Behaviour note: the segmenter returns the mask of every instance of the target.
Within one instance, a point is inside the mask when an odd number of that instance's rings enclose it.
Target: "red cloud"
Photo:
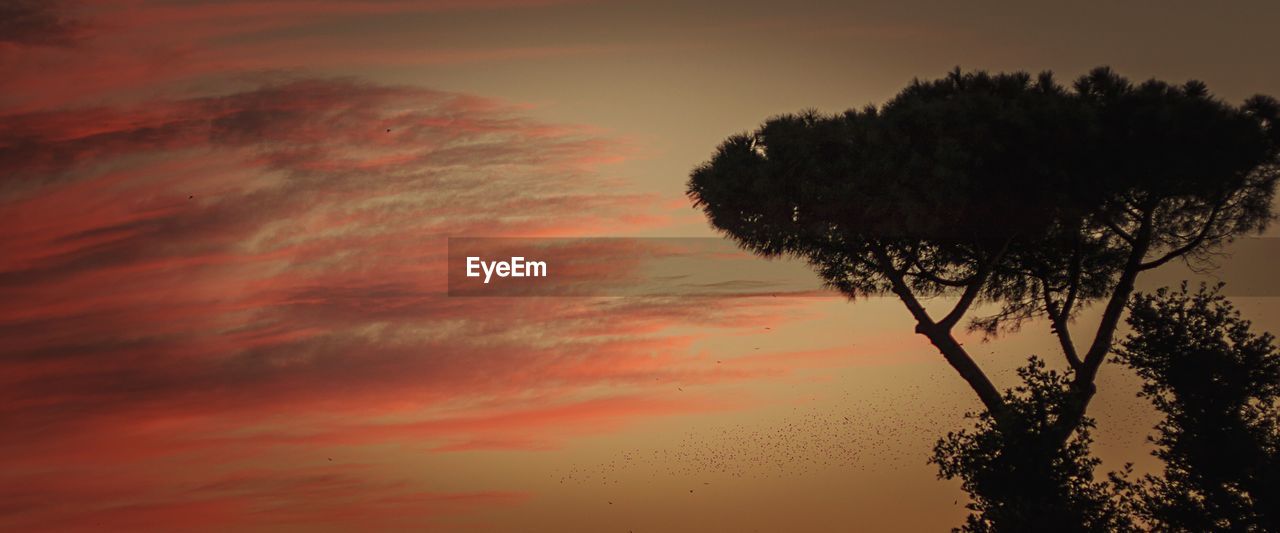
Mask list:
[[[69,46],[81,37],[85,29],[83,24],[67,16],[61,2],[57,0],[10,0],[0,5],[0,48],[5,45],[28,46]]]
[[[326,1],[272,0],[174,3],[161,0],[110,0],[95,2],[76,2],[19,0],[0,7],[0,64],[6,75],[0,78],[0,108],[30,111],[109,101],[145,102],[159,92],[188,92],[196,85],[203,93],[244,88],[246,79],[261,79],[282,71],[328,75],[379,66],[416,66],[539,59],[600,53],[603,49],[571,42],[553,45],[480,46],[461,48],[422,48],[414,39],[420,28],[389,23],[415,17],[424,20],[456,12],[530,8],[569,3],[577,0],[420,0]],[[332,32],[333,24],[356,21],[378,28],[380,39]]]
[[[456,502],[473,502],[468,494],[442,494],[417,480],[394,486],[378,474],[354,473],[345,482],[364,499],[337,501],[285,480],[311,475],[311,469],[285,468],[230,492],[208,481],[245,462],[334,446],[366,446],[395,442],[428,451],[557,447],[567,435],[615,430],[639,418],[730,407],[734,404],[694,395],[667,397],[672,384],[716,383],[776,374],[784,365],[751,364],[726,372],[692,351],[691,343],[714,328],[753,326],[786,302],[744,307],[739,301],[498,298],[449,298],[445,293],[446,235],[593,235],[637,228],[653,199],[599,187],[599,161],[626,154],[628,148],[589,129],[530,121],[507,105],[471,96],[342,80],[303,79],[220,96],[156,101],[141,105],[12,114],[0,120],[0,204],[0,245],[8,252],[0,264],[0,413],[0,461],[6,486],[25,486],[34,496],[13,496],[0,526],[193,523],[216,528],[259,524],[265,494],[289,499],[270,516],[290,524],[367,519],[383,507],[415,506],[403,519],[425,525]],[[177,465],[191,481],[206,480],[178,494],[174,479],[144,473],[160,463]],[[101,485],[55,481],[72,477],[99,478]]]
[[[451,298],[444,293],[447,236],[609,235],[664,222],[663,203],[602,179],[603,165],[627,158],[631,148],[590,128],[531,121],[514,106],[474,96],[311,75],[251,84],[242,74],[259,69],[332,66],[331,58],[368,57],[347,43],[285,38],[256,47],[213,44],[231,35],[329,23],[336,17],[376,16],[542,2],[202,2],[186,10],[146,1],[120,0],[92,6],[13,3],[0,28],[0,219],[0,428],[0,529],[308,527],[324,523],[374,528],[419,528],[457,520],[452,510],[524,501],[519,491],[456,489],[326,456],[333,450],[395,444],[423,452],[557,447],[569,436],[614,430],[638,419],[740,406],[692,392],[671,398],[672,384],[710,384],[776,375],[792,363],[753,357],[731,370],[717,367],[693,344],[715,331],[758,326],[794,302],[673,299]],[[385,61],[477,61],[583,52],[571,46],[388,53]],[[201,96],[160,98],[180,85],[202,81]],[[828,365],[830,356],[801,357],[799,365]]]

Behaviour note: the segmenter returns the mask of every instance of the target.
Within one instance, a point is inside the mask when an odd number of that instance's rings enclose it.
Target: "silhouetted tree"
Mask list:
[[[1086,416],[1064,446],[1050,432],[1071,389],[1068,377],[1053,370],[1047,370],[1042,360],[1034,357],[1017,372],[1023,384],[1005,392],[1004,401],[1008,410],[1006,424],[997,425],[989,412],[968,414],[977,422],[972,430],[949,433],[936,444],[930,462],[938,465],[941,478],[962,480],[962,487],[974,500],[966,506],[971,512],[961,530],[975,532],[1012,531],[1118,531],[1132,528],[1123,506],[1119,505],[1116,487],[1107,481],[1094,481],[1094,469],[1100,462],[1090,454],[1092,420]]]
[[[1130,82],[1102,67],[1065,89],[1049,75],[954,73],[935,81],[915,81],[887,103],[832,116],[809,112],[772,118],[753,133],[731,136],[691,176],[687,192],[715,226],[749,250],[766,257],[791,256],[806,259],[827,283],[850,297],[894,294],[916,320],[915,332],[925,336],[976,393],[986,410],[986,430],[999,431],[1002,453],[1026,454],[1028,464],[1063,464],[1054,457],[1080,457],[1071,444],[1087,426],[1086,409],[1095,393],[1095,376],[1111,350],[1114,334],[1139,274],[1177,259],[1197,261],[1240,234],[1261,231],[1269,221],[1280,143],[1277,101],[1258,95],[1237,108],[1211,97],[1203,83]],[[1064,392],[1052,396],[1053,417],[1039,421],[1025,419],[1022,405],[998,390],[952,332],[981,300],[997,305],[995,314],[970,319],[969,327],[994,335],[1032,318],[1047,318],[1066,363]],[[991,443],[976,436],[952,441],[956,449],[937,457],[945,475],[961,475],[966,466],[980,466]],[[982,508],[1003,509],[996,501],[1018,489],[996,463],[992,472],[964,479]],[[1099,325],[1086,344],[1078,345],[1069,326],[1080,309],[1098,300],[1104,304]],[[953,296],[942,314],[925,307],[926,297]],[[1093,527],[1070,501],[1055,506],[1085,521],[1061,527]],[[1059,481],[1050,480],[1033,498],[1064,495]]]
[[[1050,75],[955,73],[938,81],[914,82],[882,107],[827,116],[813,112],[772,118],[754,133],[730,137],[708,162],[692,171],[688,192],[714,225],[748,249],[765,256],[791,255],[809,260],[826,282],[851,297],[892,293],[902,300],[924,334],[969,384],[998,421],[1004,410],[1003,397],[952,333],[978,299],[1001,303],[1001,311],[972,325],[993,332],[1031,317],[1048,316],[1074,374],[1067,409],[1056,431],[1064,442],[1094,393],[1093,380],[1111,345],[1112,336],[1138,274],[1178,258],[1194,258],[1240,234],[1260,230],[1269,219],[1280,139],[1276,100],[1258,95],[1239,108],[1214,100],[1199,81],[1177,86],[1153,80],[1136,86],[1102,67],[1081,78],[1070,91],[1056,84]],[[1099,298],[1107,301],[1100,326],[1085,350],[1078,350],[1067,325],[1081,307]],[[923,296],[955,295],[955,305],[939,318],[924,308]]]
[[[1248,321],[1215,289],[1200,288],[1199,292],[1189,293],[1184,282],[1180,291],[1159,290],[1155,295],[1139,295],[1132,300],[1128,321],[1134,330],[1118,351],[1118,359],[1135,370],[1144,380],[1142,392],[1165,417],[1156,428],[1154,455],[1166,463],[1162,476],[1147,476],[1130,486],[1136,515],[1160,531],[1280,531],[1280,384],[1280,355],[1270,334],[1253,334]]]

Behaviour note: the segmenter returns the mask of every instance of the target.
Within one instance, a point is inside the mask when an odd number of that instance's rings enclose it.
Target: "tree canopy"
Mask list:
[[[1212,96],[1202,82],[1172,84],[1155,80],[1135,84],[1105,68],[1097,68],[1068,87],[1058,84],[1051,74],[956,72],[935,81],[914,81],[887,103],[828,116],[812,111],[772,118],[752,133],[730,137],[691,175],[687,192],[715,226],[748,249],[765,256],[795,256],[809,261],[827,284],[850,296],[895,294],[915,317],[919,333],[926,335],[998,418],[1005,400],[951,333],[976,301],[998,303],[996,314],[970,320],[970,326],[993,334],[1033,317],[1048,317],[1073,373],[1072,406],[1065,410],[1060,440],[1079,423],[1137,275],[1175,259],[1198,260],[1238,235],[1261,230],[1270,220],[1280,141],[1277,101],[1258,95],[1235,107]],[[1078,350],[1068,324],[1083,305],[1105,298],[1102,321],[1088,346]],[[937,317],[921,303],[924,296],[956,296],[954,307]]]

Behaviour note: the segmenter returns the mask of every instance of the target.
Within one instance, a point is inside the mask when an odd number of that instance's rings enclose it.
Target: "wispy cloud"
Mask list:
[[[55,0],[11,0],[0,5],[0,45],[33,46],[69,46],[82,36],[87,28],[83,23],[68,16],[64,7],[66,3]]]
[[[64,501],[56,513],[128,525],[158,517],[205,516],[207,526],[242,515],[253,524],[253,485],[232,496],[202,488],[175,500],[171,480],[120,468],[168,461],[214,477],[239,462],[293,448],[411,443],[423,452],[556,447],[569,435],[614,430],[640,418],[727,408],[733,403],[689,396],[676,401],[652,393],[671,384],[735,381],[776,372],[776,367],[723,372],[690,348],[697,332],[673,333],[672,326],[740,327],[757,323],[774,308],[702,301],[578,299],[459,299],[445,296],[446,235],[575,235],[635,229],[653,200],[601,185],[602,162],[625,156],[628,147],[587,128],[532,121],[510,106],[473,96],[339,79],[299,79],[220,96],[157,100],[139,105],[19,113],[0,119],[0,211],[10,223],[0,228],[0,333],[6,352],[0,363],[0,422],[8,429],[0,440],[0,459],[10,479],[50,500]],[[135,489],[104,500],[80,483],[51,483],[44,476],[66,476],[68,469]],[[19,497],[0,522],[17,527],[53,512]],[[316,520],[333,501],[292,493],[297,520]],[[386,496],[415,503],[415,488]],[[372,502],[344,503],[353,518]],[[387,479],[358,477],[352,483],[379,484]],[[361,485],[371,499],[382,488]],[[306,468],[282,476],[314,475]]]
[[[121,0],[92,6],[16,3],[20,31],[3,25],[0,61],[7,71],[0,116],[0,377],[0,529],[108,527],[127,529],[186,527],[210,529],[351,523],[380,529],[424,527],[465,508],[520,503],[529,495],[500,487],[470,490],[364,467],[356,460],[326,457],[334,449],[394,444],[417,453],[556,448],[573,436],[617,430],[642,419],[739,407],[743,399],[671,394],[672,385],[729,383],[775,375],[792,366],[829,364],[826,357],[751,361],[728,370],[695,347],[709,332],[758,327],[794,303],[664,299],[448,298],[446,291],[446,236],[607,235],[664,223],[663,203],[609,181],[610,163],[627,159],[634,148],[594,128],[531,120],[519,106],[467,94],[309,74],[252,75],[262,69],[324,64],[325,45],[274,55],[270,47],[215,47],[217,36],[371,13],[478,8],[470,2],[196,2],[181,9],[150,2]],[[463,62],[542,54],[537,49],[490,50],[457,55]],[[215,79],[196,93],[166,83]]]

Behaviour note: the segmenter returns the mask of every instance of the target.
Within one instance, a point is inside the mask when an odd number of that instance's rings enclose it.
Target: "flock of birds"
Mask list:
[[[804,406],[791,407],[790,411],[758,424],[729,424],[686,432],[674,445],[623,449],[611,460],[595,464],[575,465],[556,474],[561,484],[616,485],[660,477],[693,480],[689,493],[712,482],[695,480],[786,478],[818,474],[837,469],[844,471],[895,470],[911,464],[922,465],[934,440],[948,429],[958,429],[964,422],[961,416],[969,402],[953,387],[935,387],[925,383],[900,386],[884,386],[883,390],[846,392],[839,399],[818,401],[817,397],[806,398]]]
[[[739,479],[787,479],[823,475],[877,475],[913,468],[932,474],[933,467],[925,465],[935,442],[949,431],[969,428],[973,422],[963,415],[977,406],[972,394],[944,363],[922,371],[889,379],[868,379],[824,386],[823,391],[846,391],[837,396],[820,398],[797,385],[793,397],[803,399],[789,410],[767,409],[759,416],[760,422],[708,426],[686,432],[672,444],[618,450],[612,459],[596,463],[576,464],[554,473],[560,484],[599,488],[610,487],[624,488],[635,483],[677,486],[691,494]],[[1151,417],[1140,409],[1100,407],[1096,415],[1123,439],[1142,438],[1132,430],[1151,426]],[[600,492],[607,505],[614,505],[617,491]],[[1001,383],[1013,385],[1012,371],[998,376]],[[1113,401],[1133,402],[1137,399],[1116,397]]]

